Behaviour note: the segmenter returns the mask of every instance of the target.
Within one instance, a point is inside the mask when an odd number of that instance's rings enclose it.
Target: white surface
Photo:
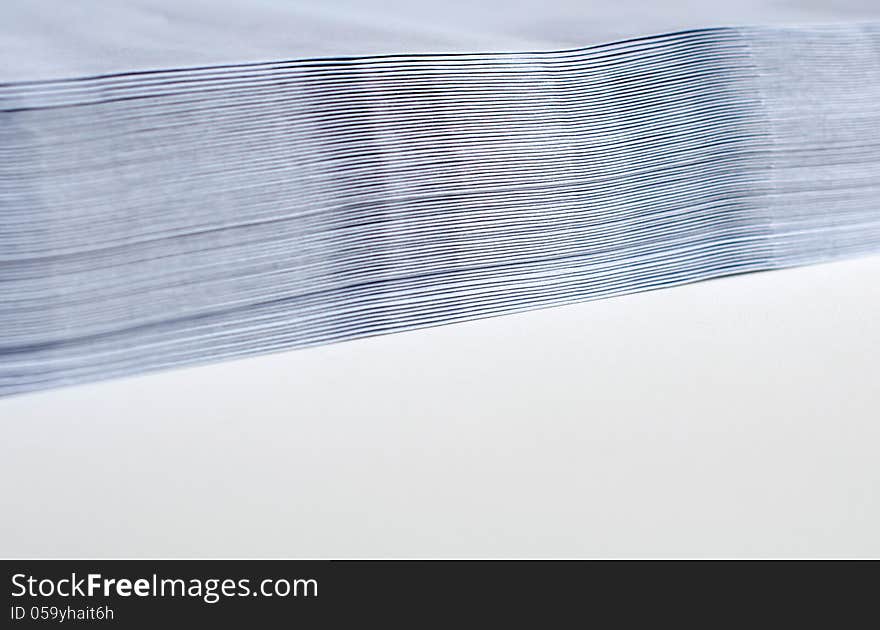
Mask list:
[[[0,5],[0,81],[70,78],[93,74],[303,58],[412,53],[485,52],[571,49],[640,36],[705,27],[864,21],[880,19],[880,5],[874,0],[740,0],[730,3],[695,0],[492,0],[442,0],[195,0],[1,0]]]
[[[0,400],[0,492],[4,505],[0,528],[0,556],[373,557],[880,556],[880,256],[855,261],[724,279],[609,300]]]

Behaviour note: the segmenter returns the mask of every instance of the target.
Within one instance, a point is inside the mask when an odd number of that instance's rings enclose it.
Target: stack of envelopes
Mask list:
[[[865,24],[823,26],[702,29],[562,51],[519,53],[392,55],[219,65],[4,82],[0,87],[0,395],[173,366],[311,345],[629,293],[731,274],[803,264],[880,251],[880,25]]]

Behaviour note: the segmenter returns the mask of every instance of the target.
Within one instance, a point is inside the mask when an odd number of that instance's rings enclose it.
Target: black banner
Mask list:
[[[827,613],[837,626],[843,618],[876,600],[876,563],[780,563],[496,561],[304,561],[235,560],[3,561],[7,605],[1,627],[17,628],[80,625],[132,628],[277,625],[305,624],[325,626],[340,622],[401,622],[415,626],[439,620],[467,626],[478,618],[485,621],[516,620],[586,622],[599,616],[627,625],[644,622],[645,615],[660,620],[704,620],[737,618],[749,621],[791,620],[792,615],[805,613],[814,620]]]

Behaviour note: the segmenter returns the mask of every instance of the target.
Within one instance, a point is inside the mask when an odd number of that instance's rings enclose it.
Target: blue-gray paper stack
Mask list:
[[[384,38],[347,15],[341,1],[338,19],[268,1],[241,9],[290,34],[318,22],[335,24],[341,56],[275,40],[228,49],[206,58],[205,41],[219,38],[215,15],[209,27],[171,9],[210,12],[201,2],[123,2],[111,10],[93,3],[10,0],[2,16],[0,90],[0,395],[218,359],[319,344],[651,289],[731,274],[819,262],[880,251],[880,22],[862,21],[820,25],[698,28],[582,46],[532,46],[530,53],[508,51],[515,36],[452,44],[413,34],[406,19]],[[190,28],[195,39],[172,66],[174,37],[162,43],[163,27],[175,36]],[[221,12],[239,39],[257,28]],[[113,20],[114,30],[89,26],[93,20]]]

